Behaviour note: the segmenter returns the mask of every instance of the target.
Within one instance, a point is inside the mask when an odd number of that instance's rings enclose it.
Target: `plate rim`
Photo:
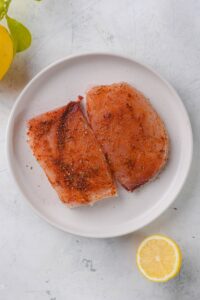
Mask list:
[[[27,84],[20,93],[17,98],[11,110],[8,120],[6,132],[6,156],[9,173],[10,173],[16,187],[28,204],[33,210],[36,214],[48,223],[56,228],[68,233],[80,236],[92,238],[110,238],[117,237],[129,234],[134,232],[148,225],[163,214],[166,210],[175,200],[181,191],[187,179],[191,166],[193,154],[193,135],[192,128],[188,113],[183,102],[174,87],[164,78],[156,71],[151,67],[130,56],[109,52],[90,52],[71,55],[61,58],[50,64],[45,67],[34,76]],[[147,221],[141,221],[138,225],[133,228],[130,226],[127,228],[123,228],[112,233],[100,233],[82,232],[76,229],[67,229],[63,226],[62,226],[51,220],[40,212],[29,200],[22,188],[17,178],[15,169],[12,163],[11,145],[12,141],[12,126],[14,119],[15,111],[24,95],[32,84],[35,81],[42,76],[42,75],[60,64],[64,63],[71,60],[71,59],[88,57],[90,56],[107,56],[129,60],[141,66],[146,69],[152,73],[163,82],[177,99],[176,99],[182,107],[182,111],[184,112],[184,117],[187,122],[188,132],[188,156],[187,163],[185,167],[185,173],[181,183],[173,196],[162,207],[158,212],[151,213]]]

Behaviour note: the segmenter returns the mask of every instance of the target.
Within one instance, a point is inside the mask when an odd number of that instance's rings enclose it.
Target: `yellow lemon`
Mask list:
[[[182,261],[182,256],[181,251],[179,247],[176,242],[169,238],[165,236],[159,235],[152,235],[144,240],[140,245],[137,251],[136,259],[138,267],[141,272],[144,276],[150,280],[157,282],[165,282],[171,279],[176,276],[179,272],[181,267]]]
[[[9,68],[12,62],[13,58],[13,43],[9,33],[5,27],[1,25],[0,26],[0,80],[1,80]]]

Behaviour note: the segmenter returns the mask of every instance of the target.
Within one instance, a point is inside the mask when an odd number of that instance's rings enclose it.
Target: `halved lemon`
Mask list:
[[[0,26],[0,80],[1,80],[9,68],[12,62],[13,58],[13,43],[9,33],[5,27],[1,25]]]
[[[175,277],[179,272],[181,267],[182,261],[182,256],[181,251],[179,247],[176,242],[169,238],[165,236],[161,235],[152,235],[144,240],[140,245],[137,251],[136,259],[138,267],[142,274],[147,278],[152,281],[159,282],[165,282]]]

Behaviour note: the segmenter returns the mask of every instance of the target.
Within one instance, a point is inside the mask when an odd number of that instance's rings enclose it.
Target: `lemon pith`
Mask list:
[[[179,272],[181,267],[182,259],[181,251],[179,247],[176,242],[169,238],[165,236],[161,235],[154,235],[145,239],[140,245],[138,249],[136,258],[138,267],[142,274],[147,278],[153,281],[158,282],[164,282],[175,277]]]
[[[9,33],[5,27],[1,25],[0,26],[0,80],[1,80],[9,68],[12,62],[13,58],[13,43]]]

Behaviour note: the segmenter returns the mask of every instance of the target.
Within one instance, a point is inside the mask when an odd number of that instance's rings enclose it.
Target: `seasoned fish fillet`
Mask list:
[[[100,147],[97,142],[95,137],[82,112],[81,107],[79,102],[70,102],[68,105],[43,114],[28,121],[28,141],[34,155],[45,172],[51,184],[57,192],[62,201],[71,207],[90,204],[102,199],[116,194],[116,190],[110,170]]]
[[[148,100],[138,91],[126,83],[120,83],[104,86],[97,86],[88,91],[87,96],[87,112],[91,126],[101,146],[115,176],[122,186],[131,191],[155,177],[167,162],[169,144],[167,132],[161,119],[152,107]]]

